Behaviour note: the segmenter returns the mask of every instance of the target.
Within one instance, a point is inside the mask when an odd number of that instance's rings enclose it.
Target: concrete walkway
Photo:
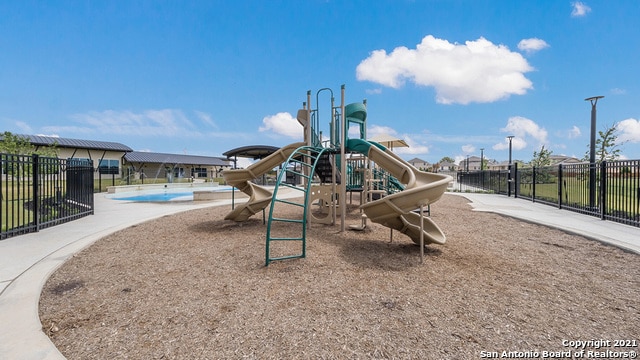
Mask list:
[[[95,214],[61,225],[49,228],[36,233],[19,236],[0,241],[0,325],[0,359],[65,359],[42,330],[38,313],[40,293],[48,277],[71,256],[105,236],[138,223],[180,212],[206,207],[231,204],[229,200],[199,203],[144,203],[126,202],[107,199],[104,194],[95,194]],[[557,228],[620,247],[640,254],[640,228],[623,225],[523,200],[497,195],[466,193],[452,193],[468,198],[476,211],[489,211]]]

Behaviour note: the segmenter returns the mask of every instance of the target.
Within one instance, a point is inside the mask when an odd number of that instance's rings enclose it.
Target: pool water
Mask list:
[[[168,192],[166,193],[151,193],[113,198],[115,200],[139,201],[154,202],[177,201],[193,201],[193,192]]]
[[[226,186],[217,186],[219,187],[214,187],[186,189],[185,188],[179,189],[165,189],[145,190],[133,191],[110,194],[106,197],[116,200],[130,201],[147,202],[160,202],[183,201],[193,201],[194,199],[193,192],[202,190],[209,191],[231,191],[232,187]]]

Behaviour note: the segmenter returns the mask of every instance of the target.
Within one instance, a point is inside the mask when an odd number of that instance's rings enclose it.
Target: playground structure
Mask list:
[[[336,225],[340,218],[340,231],[345,231],[346,204],[347,192],[360,192],[362,224],[358,226],[351,225],[352,229],[364,229],[368,220],[405,234],[421,247],[421,260],[424,255],[424,245],[429,243],[444,244],[447,239],[439,227],[423,211],[443,195],[452,178],[447,175],[420,171],[381,144],[366,140],[366,102],[345,105],[345,86],[341,85],[341,102],[336,107],[332,89],[326,88],[320,89],[316,94],[316,109],[311,109],[311,91],[307,91],[307,100],[297,114],[297,120],[304,128],[304,141],[287,145],[265,158],[244,169],[225,170],[222,174],[226,182],[249,196],[248,201],[237,205],[224,219],[243,222],[270,205],[267,223],[266,246],[266,266],[272,261],[306,257],[306,232],[309,222],[313,222]],[[324,141],[320,129],[320,119],[319,94],[325,91],[331,92],[331,101],[329,115],[330,135],[328,141]],[[251,181],[282,165],[273,192]],[[271,247],[278,242],[300,242],[301,248],[294,254],[272,256]],[[300,208],[302,216],[294,218],[277,218],[277,208],[281,206],[294,206]],[[283,187],[297,190],[303,198],[302,202],[289,201],[278,194]],[[349,138],[349,132],[358,134],[357,138]],[[308,208],[318,206],[316,213],[312,213]],[[297,178],[303,182],[299,186]]]

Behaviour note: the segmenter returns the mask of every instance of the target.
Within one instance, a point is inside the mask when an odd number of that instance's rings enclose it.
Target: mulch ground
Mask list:
[[[563,346],[563,341],[613,340],[626,339],[640,341],[640,256],[565,232],[489,213],[473,212],[463,197],[447,194],[432,206],[432,218],[447,234],[447,244],[426,246],[424,263],[420,262],[420,249],[406,236],[393,232],[379,225],[370,223],[365,231],[339,231],[339,226],[312,224],[307,232],[306,258],[274,262],[265,268],[265,227],[259,215],[242,224],[223,220],[229,207],[212,207],[166,217],[113,233],[73,257],[51,276],[41,294],[40,313],[43,329],[68,359],[228,359],[245,358],[268,359],[348,359],[371,358],[398,359],[476,359],[504,351],[533,352],[576,350]],[[349,206],[347,224],[360,224],[360,216],[356,205]],[[638,350],[638,348],[607,348],[595,350]]]

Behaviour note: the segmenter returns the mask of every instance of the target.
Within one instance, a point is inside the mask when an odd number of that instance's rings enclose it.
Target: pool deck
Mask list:
[[[95,194],[95,214],[64,224],[45,229],[40,232],[18,236],[0,241],[0,325],[0,359],[65,359],[42,330],[38,307],[41,290],[51,274],[69,258],[101,238],[114,232],[142,222],[185,211],[214,206],[229,206],[232,200],[220,200],[204,202],[148,203],[117,201],[106,198],[105,194]],[[456,195],[467,197],[476,211],[489,211],[557,228],[640,254],[640,228],[615,223],[519,199],[515,199],[500,195],[465,193]],[[237,199],[238,204],[247,199]],[[293,192],[292,196],[299,196],[298,192]],[[437,211],[437,204],[432,211]]]

